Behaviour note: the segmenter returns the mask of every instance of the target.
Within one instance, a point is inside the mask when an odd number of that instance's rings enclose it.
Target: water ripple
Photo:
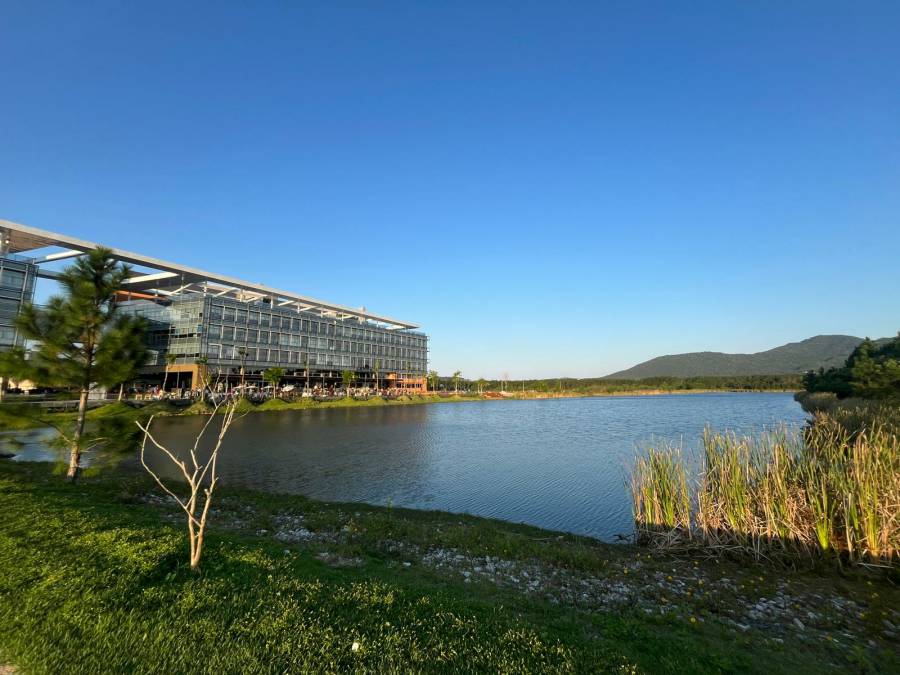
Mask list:
[[[800,424],[805,416],[789,394],[720,394],[570,399],[304,411],[250,415],[236,422],[219,462],[226,483],[338,501],[352,501],[464,512],[610,539],[631,531],[630,506],[625,485],[626,469],[636,449],[658,438],[694,447],[705,425],[745,433],[784,423]],[[160,418],[157,432],[161,441],[183,446],[203,421],[199,418]],[[170,468],[158,461],[162,471]]]

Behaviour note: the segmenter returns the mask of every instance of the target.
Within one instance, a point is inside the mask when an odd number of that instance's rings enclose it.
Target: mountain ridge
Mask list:
[[[653,377],[739,376],[744,375],[773,375],[797,373],[843,365],[844,361],[863,339],[855,336],[843,335],[817,335],[798,342],[789,343],[767,350],[749,354],[706,351],[659,356],[623,370],[604,376],[604,379],[638,379]]]

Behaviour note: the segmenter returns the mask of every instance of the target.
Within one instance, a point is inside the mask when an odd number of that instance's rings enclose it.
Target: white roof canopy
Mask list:
[[[117,260],[152,270],[151,272],[136,272],[127,282],[127,290],[164,296],[170,296],[191,293],[207,293],[248,302],[269,298],[273,306],[294,308],[340,319],[355,319],[380,323],[394,329],[416,329],[417,325],[370,313],[362,309],[356,309],[318,300],[286,291],[174,263],[106,246]],[[49,247],[58,247],[66,249],[34,260],[39,264],[61,260],[98,248],[103,245],[0,219],[0,253],[21,253]]]

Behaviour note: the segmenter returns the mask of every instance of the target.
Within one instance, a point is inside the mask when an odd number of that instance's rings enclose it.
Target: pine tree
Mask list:
[[[23,306],[16,320],[17,327],[26,339],[37,343],[26,358],[26,349],[19,347],[0,355],[0,375],[30,380],[38,385],[77,388],[79,392],[78,412],[70,449],[70,458],[67,476],[72,481],[77,479],[82,451],[86,408],[90,391],[97,386],[113,387],[134,376],[136,369],[146,360],[145,323],[141,318],[119,314],[113,299],[130,273],[129,267],[117,263],[108,249],[98,248],[82,256],[60,274],[59,280],[63,293],[50,298],[44,307],[28,304]]]

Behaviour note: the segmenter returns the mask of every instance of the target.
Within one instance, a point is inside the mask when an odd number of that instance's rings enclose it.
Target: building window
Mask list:
[[[214,339],[220,339],[222,335],[222,326],[217,324],[210,324],[208,330],[208,337]]]
[[[23,289],[25,282],[25,273],[21,271],[3,268],[5,269],[0,270],[0,285],[10,288],[19,289]]]
[[[19,301],[5,298],[0,298],[0,316],[13,317],[17,315],[20,305]]]

